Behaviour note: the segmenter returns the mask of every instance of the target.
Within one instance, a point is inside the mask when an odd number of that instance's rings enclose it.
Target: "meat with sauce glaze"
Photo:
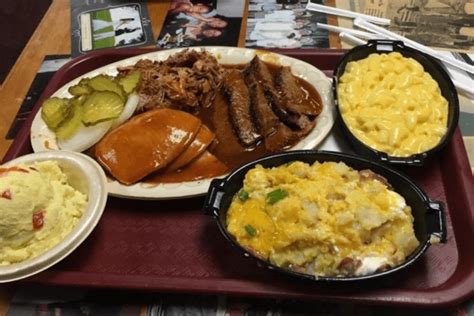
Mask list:
[[[194,112],[200,107],[210,107],[216,92],[220,87],[222,80],[222,69],[215,57],[204,51],[188,50],[184,50],[171,56],[165,61],[140,60],[135,65],[126,67],[119,68],[119,73],[124,74],[134,70],[139,70],[142,74],[140,83],[138,88],[138,92],[140,99],[138,111],[145,111],[156,108],[172,108]]]
[[[216,58],[207,52],[187,49],[172,55],[165,61],[140,60],[135,65],[118,69],[123,74],[137,69],[143,74],[138,89],[140,99],[138,112],[158,108],[173,108],[199,115],[200,109],[211,107],[217,93],[222,90],[227,97],[228,103],[228,114],[232,129],[242,145],[249,148],[258,145],[261,140],[266,150],[276,152],[294,144],[297,140],[309,133],[315,126],[315,118],[321,111],[321,106],[314,100],[308,100],[297,79],[291,72],[290,67],[281,67],[273,74],[268,65],[256,56],[242,69],[227,69],[218,63]]]
[[[246,146],[251,146],[261,139],[261,135],[258,132],[252,118],[249,89],[245,83],[243,75],[238,69],[230,69],[225,73],[223,84],[223,89],[229,100],[229,114],[235,130],[240,141]]]

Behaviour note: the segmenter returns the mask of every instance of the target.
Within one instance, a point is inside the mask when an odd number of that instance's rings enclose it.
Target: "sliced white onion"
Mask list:
[[[114,128],[118,126],[128,120],[134,113],[137,107],[139,102],[139,98],[138,94],[134,93],[130,95],[129,95],[126,103],[123,110],[118,118],[113,121],[112,128]]]
[[[88,126],[82,125],[78,130],[71,138],[64,140],[58,140],[58,145],[60,149],[78,152],[82,152],[91,147],[99,141],[108,131],[111,127],[114,121],[110,120],[92,126]]]
[[[139,95],[135,93],[129,96],[122,112],[117,119],[107,121],[90,126],[81,125],[81,126],[71,138],[64,140],[58,140],[58,146],[60,149],[78,152],[83,152],[94,145],[111,129],[121,124],[130,118],[134,114],[139,102]]]

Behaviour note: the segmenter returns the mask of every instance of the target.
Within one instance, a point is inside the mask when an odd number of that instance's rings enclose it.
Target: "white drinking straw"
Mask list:
[[[385,39],[385,37],[378,34],[372,33],[367,32],[353,29],[342,27],[331,25],[320,23],[316,23],[317,27],[321,29],[324,29],[330,31],[339,33],[344,32],[345,34],[349,34],[365,39]]]
[[[339,33],[339,35],[342,41],[343,40],[353,45],[362,45],[366,44],[366,41],[363,40],[354,36],[351,34],[344,32]]]
[[[472,73],[474,73],[474,66],[468,64],[464,62],[440,54],[433,49],[417,42],[409,39],[403,36],[397,34],[375,25],[365,20],[360,18],[356,18],[353,24],[368,31],[379,34],[393,40],[398,40],[403,41],[405,45],[409,46],[432,56],[433,57],[462,70]]]
[[[362,18],[373,23],[384,25],[390,25],[390,19],[376,17],[351,11],[346,10],[318,4],[308,2],[306,9],[311,11],[315,11],[329,14],[352,18]]]

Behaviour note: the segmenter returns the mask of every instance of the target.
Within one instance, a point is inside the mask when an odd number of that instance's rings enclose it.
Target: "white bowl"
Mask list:
[[[37,256],[18,263],[2,266],[0,266],[0,283],[13,281],[25,278],[38,273],[50,267],[63,259],[78,247],[88,236],[93,230],[101,217],[107,201],[106,177],[104,172],[97,162],[83,154],[64,151],[49,151],[45,152],[35,153],[19,157],[6,163],[4,166],[22,164],[29,164],[42,161],[51,160],[57,161],[62,170],[68,177],[68,183],[74,188],[87,195],[88,199],[87,207],[81,219],[70,233],[58,244],[41,254]]]

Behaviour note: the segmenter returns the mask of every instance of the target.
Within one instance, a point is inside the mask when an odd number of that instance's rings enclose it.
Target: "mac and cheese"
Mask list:
[[[418,153],[424,152],[436,146],[447,131],[448,102],[441,94],[438,84],[428,73],[424,71],[423,66],[414,59],[404,57],[397,52],[386,54],[372,54],[364,59],[348,63],[345,72],[340,78],[338,89],[339,107],[344,121],[354,135],[365,144],[375,149],[397,157],[405,157]]]

